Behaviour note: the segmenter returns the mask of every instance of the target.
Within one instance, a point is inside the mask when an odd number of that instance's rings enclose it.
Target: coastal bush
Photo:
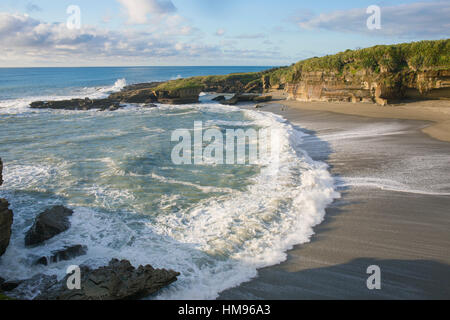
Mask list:
[[[332,55],[321,57],[315,57],[300,61],[290,66],[278,67],[259,72],[247,73],[237,73],[226,75],[192,77],[192,78],[173,80],[160,85],[155,90],[171,91],[189,88],[204,88],[239,82],[244,86],[262,84],[262,77],[268,78],[271,86],[279,85],[299,81],[305,72],[332,72],[342,75],[346,73],[355,75],[358,71],[363,70],[376,74],[408,71],[438,70],[450,68],[450,39],[445,40],[423,41],[391,45],[380,45],[368,48],[355,50],[348,50]]]

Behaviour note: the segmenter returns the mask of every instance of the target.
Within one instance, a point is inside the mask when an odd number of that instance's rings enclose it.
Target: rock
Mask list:
[[[163,104],[184,104],[199,103],[199,96],[202,90],[201,88],[194,87],[191,88],[174,89],[170,91],[160,90],[154,93],[157,95],[157,101]]]
[[[142,106],[145,108],[155,108],[159,107],[155,104],[151,103],[150,104],[146,104]]]
[[[263,108],[265,106],[258,104],[254,107],[257,109]]]
[[[13,217],[13,212],[9,209],[9,205],[8,201],[4,199],[0,199],[0,257],[5,253],[7,248],[9,244],[12,231]]]
[[[115,111],[119,109],[121,107],[117,105],[111,105],[108,109],[108,111]]]
[[[221,101],[226,100],[225,96],[221,95],[219,96],[218,96],[212,99],[214,101]]]
[[[13,212],[9,208],[9,202],[5,199],[0,199],[0,257],[5,253],[7,248],[9,244],[12,231],[13,217]],[[3,175],[2,177],[3,163],[0,157],[0,185],[4,184],[3,183]]]
[[[73,214],[73,211],[62,206],[56,206],[46,210],[38,215],[33,225],[28,231],[25,238],[25,245],[28,246],[39,244],[69,229],[70,225],[69,217]]]
[[[87,248],[86,246],[78,245],[74,245],[76,246],[65,247],[64,249],[56,251],[53,251],[51,255],[49,256],[45,256],[38,259],[34,264],[48,265],[52,263],[57,263],[61,261],[66,261],[79,256],[84,255],[87,253]]]
[[[34,109],[51,109],[74,110],[90,110],[94,109],[107,110],[113,106],[116,110],[122,107],[121,106],[118,101],[109,98],[103,99],[96,99],[92,100],[88,98],[83,99],[76,99],[57,101],[47,101],[49,102],[42,101],[38,101],[30,103],[30,107]]]
[[[240,102],[249,102],[254,100],[254,99],[259,96],[255,94],[249,94],[245,93],[247,94],[235,94],[231,99],[225,100],[220,101],[221,104],[226,105],[235,105],[239,103]]]
[[[254,100],[254,99],[258,97],[258,95],[256,94],[252,94],[247,93],[243,94],[237,94],[236,96],[238,100],[238,102],[249,102]]]
[[[13,284],[16,286],[10,290],[4,290],[10,297],[21,300],[31,300],[43,292],[46,292],[59,283],[55,275],[51,276],[47,275],[39,274],[34,276],[30,279],[17,281],[18,282],[12,282],[9,284]]]
[[[119,92],[114,93],[109,96],[108,99],[118,101],[125,103],[152,103],[157,101],[157,97],[153,89],[163,82],[152,82],[150,83],[144,83],[127,86]]]
[[[272,96],[258,96],[253,99],[253,101],[258,103],[263,102],[268,102],[272,100]]]
[[[219,102],[223,105],[236,105],[239,101],[238,97],[236,96],[238,95],[236,95],[231,98],[227,100],[223,100]]]
[[[21,283],[25,281],[26,280],[18,280],[14,281],[4,281],[0,286],[0,291],[7,292],[11,291],[18,287]]]
[[[36,297],[36,300],[115,300],[138,299],[143,298],[155,293],[164,287],[176,281],[179,273],[171,270],[159,269],[155,269],[149,265],[134,268],[129,261],[113,259],[108,266],[103,267],[93,270],[85,266],[81,266],[81,290],[68,290],[67,285],[68,275],[60,282],[44,291]]]

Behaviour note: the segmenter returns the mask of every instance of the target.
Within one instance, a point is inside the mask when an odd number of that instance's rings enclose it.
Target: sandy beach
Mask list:
[[[444,141],[450,141],[450,101],[424,101],[384,107],[367,104],[306,103],[293,101],[275,101],[265,105],[261,110],[280,114],[308,134],[302,146],[313,159],[327,162],[343,197],[328,208],[325,221],[317,227],[310,243],[297,246],[288,252],[287,260],[279,265],[261,269],[257,278],[238,287],[222,292],[220,299],[450,299],[450,143]],[[368,290],[366,283],[368,277],[367,268],[375,264],[381,268],[381,290]]]

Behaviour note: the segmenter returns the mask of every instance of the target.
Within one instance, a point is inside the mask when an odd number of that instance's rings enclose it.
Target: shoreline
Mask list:
[[[450,142],[450,100],[434,100],[412,101],[405,101],[385,106],[381,106],[376,104],[364,103],[338,102],[305,102],[293,100],[286,100],[286,93],[279,91],[268,93],[273,96],[274,100],[266,104],[282,104],[292,108],[308,110],[317,110],[349,115],[360,116],[381,119],[393,119],[416,120],[433,122],[420,130],[434,139],[442,141]]]
[[[430,123],[422,120],[386,119],[386,113],[369,116],[344,114],[332,109],[345,104],[275,101],[265,105],[261,110],[279,114],[310,135],[303,142],[301,147],[306,150],[313,159],[328,163],[342,197],[329,207],[324,222],[314,229],[315,233],[308,244],[298,245],[288,252],[286,261],[277,265],[260,269],[256,278],[237,287],[223,291],[218,299],[273,299],[278,300],[319,299],[450,299],[450,258],[447,251],[450,246],[450,216],[447,211],[450,206],[450,182],[447,174],[450,170],[450,163],[446,160],[450,154],[450,144],[429,137],[422,132]],[[371,264],[380,266],[382,276],[382,290],[368,290],[366,284],[368,276],[367,269]],[[385,109],[390,107],[370,106],[368,109]],[[354,113],[363,113],[368,111],[348,110]]]

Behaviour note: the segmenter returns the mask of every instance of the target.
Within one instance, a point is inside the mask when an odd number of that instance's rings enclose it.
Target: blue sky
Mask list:
[[[443,39],[449,37],[450,23],[450,0],[428,1],[361,1],[241,0],[59,0],[3,0],[0,6],[0,43],[4,54],[0,56],[0,67],[23,66],[91,66],[114,65],[286,65],[305,58],[379,44],[387,44],[428,39]],[[367,18],[366,7],[377,4],[381,10],[381,30],[369,30],[366,25]],[[69,30],[65,24],[69,16],[66,12],[69,5],[78,5],[81,11],[81,29]]]

